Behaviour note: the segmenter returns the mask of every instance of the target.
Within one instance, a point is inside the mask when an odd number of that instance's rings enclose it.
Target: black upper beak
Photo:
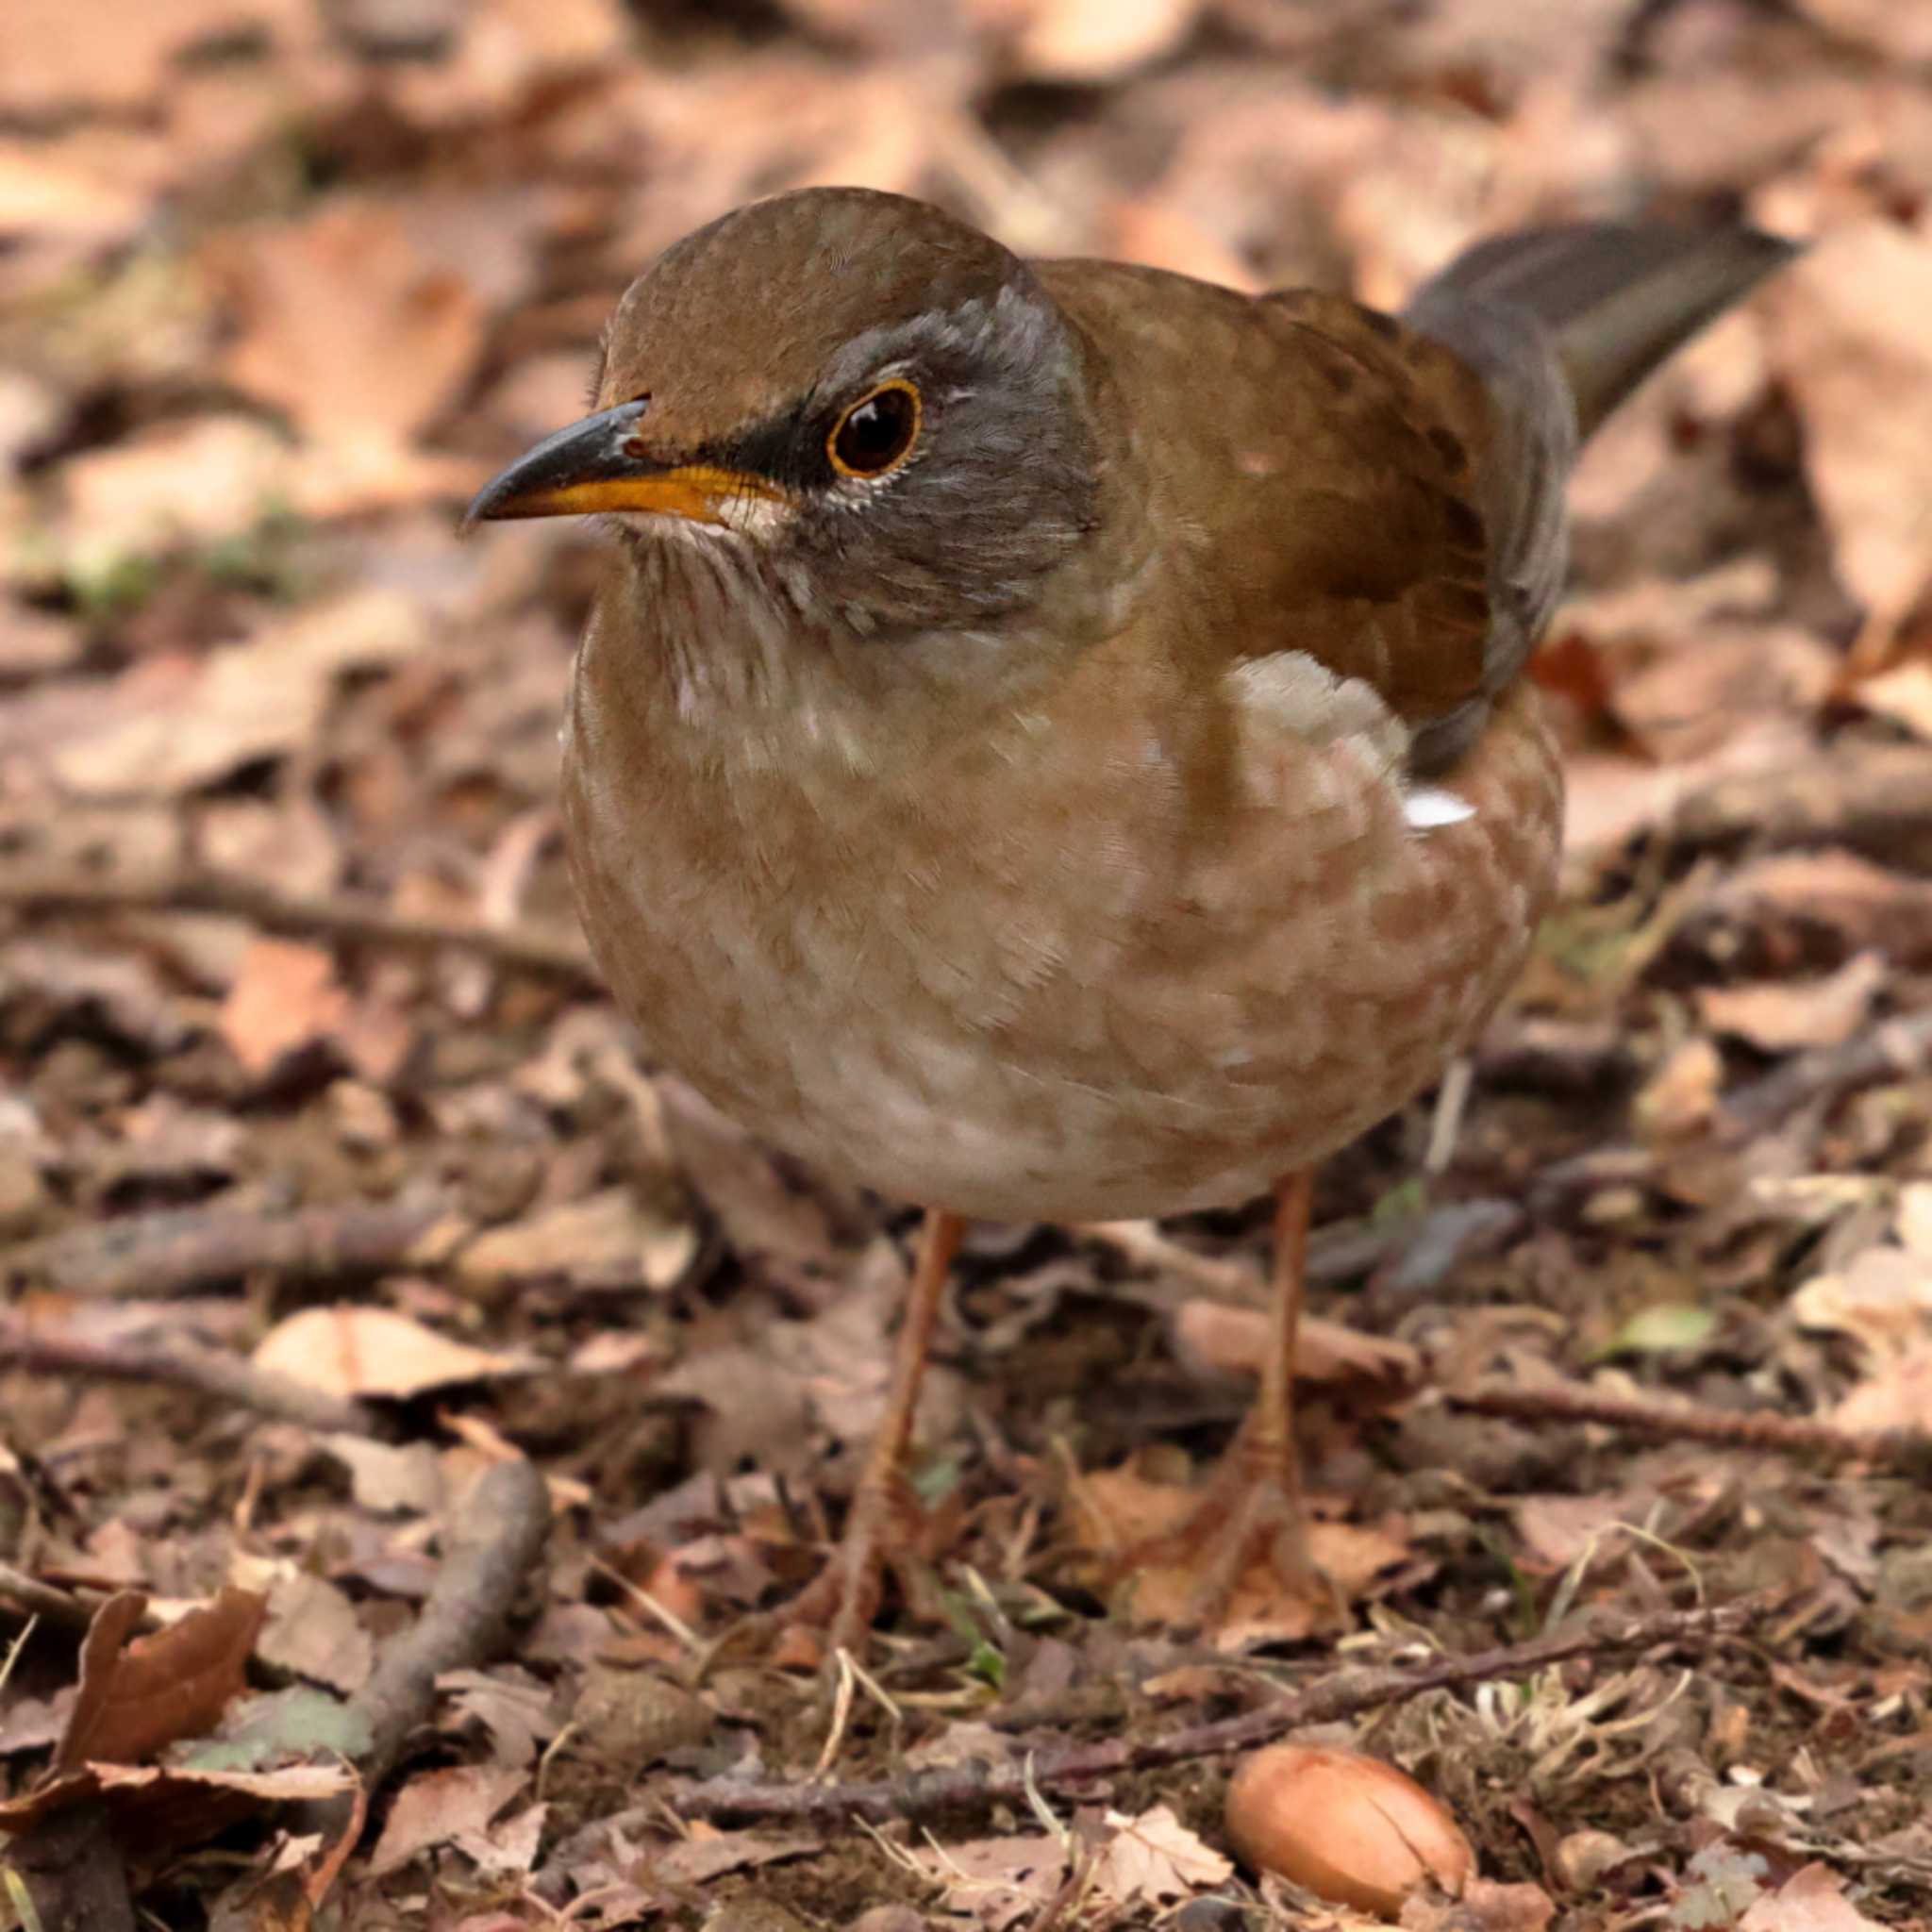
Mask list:
[[[614,507],[608,486],[633,482],[656,467],[632,441],[632,433],[647,408],[647,403],[636,400],[601,410],[545,438],[492,478],[472,500],[462,519],[465,528],[480,521],[575,514]]]

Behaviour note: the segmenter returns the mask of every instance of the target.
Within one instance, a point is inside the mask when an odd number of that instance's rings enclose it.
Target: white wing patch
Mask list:
[[[1460,796],[1445,789],[1434,787],[1416,787],[1407,793],[1404,802],[1404,816],[1409,826],[1416,831],[1427,831],[1466,822],[1475,816],[1475,808]]]

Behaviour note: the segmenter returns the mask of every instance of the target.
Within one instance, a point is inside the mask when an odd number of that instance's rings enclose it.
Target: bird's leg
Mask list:
[[[1129,1550],[1119,1561],[1124,1581],[1141,1567],[1199,1566],[1191,1608],[1204,1625],[1224,1621],[1236,1589],[1251,1566],[1263,1561],[1289,1590],[1331,1600],[1334,1591],[1309,1554],[1293,1417],[1296,1340],[1303,1305],[1312,1189],[1312,1172],[1300,1169],[1286,1175],[1276,1185],[1273,1280],[1268,1341],[1257,1401],[1192,1509],[1179,1527]]]
[[[886,1414],[871,1443],[840,1543],[818,1576],[777,1617],[784,1625],[823,1628],[828,1652],[858,1647],[878,1607],[884,1570],[898,1565],[898,1552],[908,1547],[918,1508],[906,1485],[903,1465],[911,1438],[922,1380],[948,1273],[964,1229],[960,1216],[933,1208],[926,1213],[897,1343]]]

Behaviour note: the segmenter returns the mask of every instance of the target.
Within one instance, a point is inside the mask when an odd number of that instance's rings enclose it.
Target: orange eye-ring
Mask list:
[[[827,439],[827,454],[834,469],[841,475],[869,480],[884,476],[905,460],[917,441],[923,414],[919,391],[908,379],[893,378],[872,391],[844,411]]]

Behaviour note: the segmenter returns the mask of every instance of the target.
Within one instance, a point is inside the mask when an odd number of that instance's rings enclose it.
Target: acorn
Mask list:
[[[1409,1896],[1427,1881],[1458,1897],[1475,1870],[1470,1842],[1442,1805],[1400,1770],[1376,1758],[1339,1750],[1281,1744],[1259,1751],[1241,1765],[1229,1787],[1225,1806],[1226,1833],[1239,1855],[1253,1870],[1279,1874],[1327,1901],[1394,1921]]]

